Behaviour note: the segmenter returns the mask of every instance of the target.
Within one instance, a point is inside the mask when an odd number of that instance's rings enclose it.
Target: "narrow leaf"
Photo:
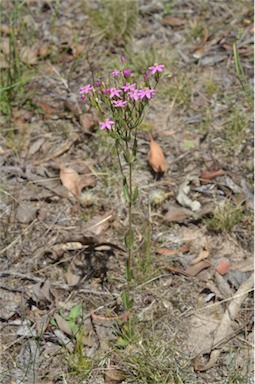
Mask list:
[[[139,193],[138,186],[136,186],[135,190],[134,190],[132,198],[132,202],[135,202],[137,200]]]

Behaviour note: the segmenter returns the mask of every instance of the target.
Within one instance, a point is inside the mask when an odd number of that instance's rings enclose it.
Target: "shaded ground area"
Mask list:
[[[0,139],[1,169],[1,244],[0,257],[1,383],[175,383],[253,383],[253,371],[253,104],[249,89],[253,87],[253,8],[249,1],[113,1],[41,1],[27,0],[23,2],[1,2],[1,135]],[[138,156],[134,172],[134,184],[139,185],[139,198],[134,210],[135,240],[135,278],[131,290],[134,300],[132,314],[123,307],[121,295],[126,285],[125,275],[126,253],[123,241],[127,228],[127,209],[113,140],[98,128],[98,117],[93,109],[79,99],[79,88],[111,73],[121,65],[120,58],[124,55],[135,79],[154,63],[164,64],[166,69],[138,133]],[[160,180],[154,178],[147,160],[150,144],[149,133],[163,150],[169,167]],[[234,41],[245,76],[239,82],[233,50]]]

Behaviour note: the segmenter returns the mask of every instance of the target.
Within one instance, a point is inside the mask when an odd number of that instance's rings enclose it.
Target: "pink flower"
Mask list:
[[[152,98],[150,97],[153,96],[155,92],[155,91],[156,90],[150,89],[147,87],[144,91],[143,89],[138,91],[138,94],[141,99],[144,99],[142,98],[147,97],[148,99]]]
[[[115,77],[117,77],[119,74],[121,72],[115,69],[111,74]]]
[[[80,92],[79,92],[81,95],[85,93],[86,94],[87,94],[92,90],[94,89],[93,86],[92,86],[89,84],[84,87],[81,87],[80,90]]]
[[[100,130],[102,130],[106,128],[109,130],[113,129],[112,128],[112,125],[114,125],[114,121],[113,121],[108,118],[107,118],[103,121],[105,122],[100,122],[99,121],[100,127],[101,125]]]
[[[121,97],[120,94],[122,91],[121,89],[111,88],[110,89],[110,98],[114,98],[112,97],[117,96],[119,98]]]
[[[101,84],[100,80],[96,80],[96,86],[99,87],[101,86]]]
[[[128,69],[124,69],[123,72],[124,77],[126,78],[130,77],[132,72],[130,72],[132,71]]]
[[[136,83],[132,84],[126,83],[126,85],[121,87],[124,91],[125,92],[130,91],[134,91],[136,86]]]
[[[139,91],[136,89],[133,90],[129,92],[128,93],[128,94],[130,98],[136,100],[136,102],[139,98]]]
[[[102,94],[106,95],[104,94],[110,94],[110,89],[108,88],[104,88],[106,89],[102,89]]]
[[[122,56],[121,59],[121,60],[123,64],[126,60],[124,56]]]
[[[149,72],[147,69],[144,75],[144,82],[149,76]]]
[[[164,65],[159,65],[156,63],[152,66],[148,68],[152,71],[152,74],[155,74],[157,72],[163,72]]]
[[[115,107],[123,107],[127,102],[128,101],[119,100],[115,101],[114,99],[113,102],[113,103]]]

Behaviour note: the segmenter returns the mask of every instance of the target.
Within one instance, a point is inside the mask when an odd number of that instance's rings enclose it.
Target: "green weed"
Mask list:
[[[249,83],[240,60],[239,52],[238,51],[236,42],[234,42],[233,46],[234,60],[238,79],[244,92],[247,100],[252,108],[254,108],[254,93]]]
[[[243,139],[244,141],[246,136],[246,131],[249,121],[247,114],[246,114],[242,111],[237,109],[237,110],[232,113],[229,119],[227,119],[224,123],[224,132],[223,130],[225,144],[233,148],[235,148],[242,143]]]
[[[105,39],[111,42],[113,45],[122,46],[129,43],[133,37],[138,19],[138,0],[127,0],[124,2],[121,0],[106,0],[100,3],[100,8],[94,9],[90,6],[90,2],[86,3],[85,10],[89,15],[91,24],[97,29],[98,33],[98,37],[101,39]]]
[[[184,383],[182,377],[184,375],[179,368],[175,354],[177,353],[171,342],[164,343],[164,342],[159,343],[154,337],[143,340],[138,343],[131,346],[124,351],[121,355],[122,358],[125,362],[125,370],[127,373],[127,379],[137,384],[180,384]]]
[[[141,245],[137,251],[135,262],[135,282],[139,285],[153,278],[158,272],[155,267],[153,257],[152,243],[151,234],[151,226],[149,222],[145,222],[142,228],[143,240]]]
[[[206,219],[206,222],[209,228],[210,229],[217,232],[230,232],[233,230],[234,226],[241,222],[244,217],[244,207],[241,205],[234,205],[234,203],[227,199],[221,202],[214,210],[211,217]]]
[[[31,76],[27,74],[26,67],[21,61],[20,52],[20,41],[21,35],[25,41],[26,27],[23,21],[24,11],[23,7],[24,3],[17,0],[14,1],[14,6],[10,14],[6,13],[1,9],[2,13],[2,19],[7,22],[9,29],[9,37],[2,40],[3,44],[2,48],[3,54],[3,58],[6,64],[4,69],[2,71],[0,79],[0,111],[6,115],[10,115],[12,111],[12,105],[17,99],[21,102],[24,102],[25,95],[24,86],[31,78]]]

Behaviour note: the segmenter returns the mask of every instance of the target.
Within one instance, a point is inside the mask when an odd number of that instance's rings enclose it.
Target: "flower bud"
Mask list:
[[[132,71],[128,69],[124,69],[123,72],[124,77],[126,78],[130,77],[132,72],[130,72]]]

